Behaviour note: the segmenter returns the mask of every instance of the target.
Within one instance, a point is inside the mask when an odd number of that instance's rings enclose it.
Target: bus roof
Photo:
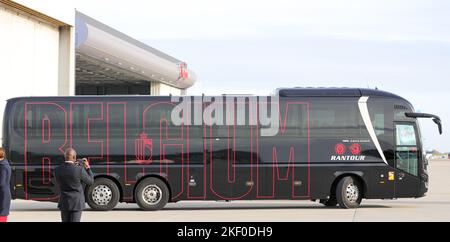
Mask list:
[[[399,98],[404,99],[397,95],[387,92],[376,89],[349,88],[283,88],[278,90],[278,94],[283,97],[325,97],[329,96],[336,97],[352,97],[373,96]]]
[[[364,96],[373,97],[382,97],[398,99],[402,100],[410,104],[410,102],[402,97],[392,93],[376,89],[356,88],[281,88],[276,90],[276,94],[277,94],[281,97],[360,97]],[[18,97],[7,100],[8,102],[12,102],[20,100],[33,99],[60,99],[83,98],[99,98],[103,99],[118,98],[122,99],[131,98],[164,98],[168,98],[171,96],[152,96],[134,95],[130,96],[122,95],[117,96],[53,96],[31,97],[33,96],[25,97]]]

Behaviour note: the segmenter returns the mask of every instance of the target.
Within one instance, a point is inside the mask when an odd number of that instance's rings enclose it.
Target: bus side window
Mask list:
[[[384,135],[385,133],[385,117],[384,113],[378,113],[374,114],[374,123],[373,123],[375,130],[377,136]]]
[[[373,127],[380,143],[381,147],[388,162],[394,166],[395,158],[395,152],[394,148],[395,144],[394,133],[394,107],[391,101],[381,100],[373,98],[369,100],[369,111]]]
[[[64,116],[61,116],[61,110],[54,106],[46,105],[28,105],[26,115],[24,108],[16,106],[13,122],[13,129],[16,135],[20,137],[25,137],[25,115],[26,117],[26,127],[28,131],[27,133],[29,140],[42,140],[42,128],[43,120],[49,120],[51,124],[51,137],[56,138],[64,138],[65,130],[65,121]],[[48,136],[43,138],[49,138]]]
[[[311,125],[311,138],[329,138],[333,137],[346,138],[355,138],[361,135],[360,125],[362,122],[356,103],[352,100],[340,101],[327,100],[325,101],[314,101],[312,105],[310,125]]]

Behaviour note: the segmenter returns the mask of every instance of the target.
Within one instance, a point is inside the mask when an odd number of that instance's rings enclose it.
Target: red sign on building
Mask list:
[[[189,74],[187,66],[187,63],[180,63],[180,77],[181,79],[185,79],[185,80],[189,78]]]

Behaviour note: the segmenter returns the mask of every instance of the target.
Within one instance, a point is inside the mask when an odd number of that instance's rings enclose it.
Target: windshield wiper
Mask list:
[[[443,134],[442,123],[442,122],[439,116],[431,114],[421,113],[405,113],[406,116],[412,118],[432,118],[434,123],[438,126],[438,129],[441,136]]]

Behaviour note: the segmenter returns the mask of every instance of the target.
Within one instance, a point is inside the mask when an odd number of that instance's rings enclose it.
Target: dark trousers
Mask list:
[[[70,223],[77,222],[81,222],[82,211],[61,211],[61,218],[63,223]]]

